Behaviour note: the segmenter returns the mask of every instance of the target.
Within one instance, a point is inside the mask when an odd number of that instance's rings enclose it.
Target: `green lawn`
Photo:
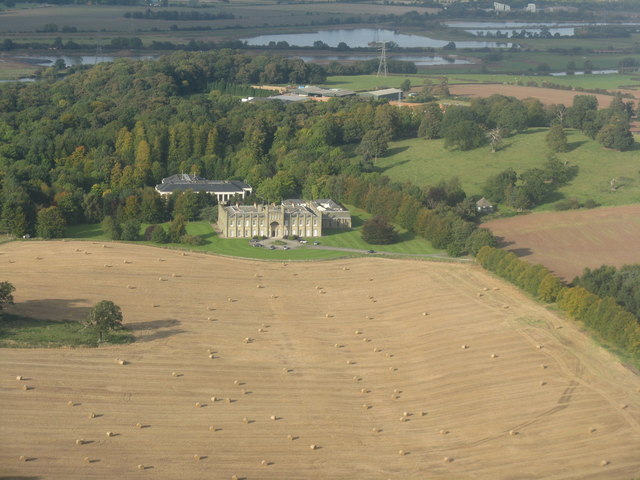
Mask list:
[[[246,258],[274,260],[315,260],[336,258],[361,254],[353,252],[336,251],[310,248],[309,244],[288,250],[252,247],[248,239],[228,239],[219,237],[208,222],[201,221],[187,223],[187,234],[199,236],[205,240],[205,245],[195,246],[171,243],[162,245],[147,241],[131,242],[140,244],[193,250]],[[331,230],[318,240],[322,245],[365,250],[372,249],[382,251],[409,254],[428,254],[442,252],[433,248],[428,241],[399,228],[400,240],[397,244],[382,246],[370,245],[361,240],[360,233],[361,224],[370,216],[363,210],[348,206],[352,214],[353,229],[348,231],[340,230]],[[67,236],[71,238],[109,241],[100,224],[83,224],[67,228]],[[148,225],[143,225],[140,232],[143,232]]]
[[[526,85],[527,82],[535,82],[540,87],[544,81],[567,86],[589,89],[611,89],[635,87],[640,87],[640,75],[621,74],[599,75],[579,75],[558,77],[533,75],[486,74],[478,73],[460,73],[450,72],[446,74],[414,76],[393,75],[386,77],[378,77],[374,75],[340,76],[330,76],[323,85],[332,88],[344,88],[359,91],[371,90],[377,87],[399,87],[402,82],[408,78],[414,88],[424,85],[425,78],[435,83],[439,82],[441,78],[447,76],[449,84],[470,83],[495,83],[518,84]]]
[[[75,321],[60,321],[40,320],[11,315],[3,314],[0,323],[0,347],[15,347],[22,348],[37,347],[88,346],[98,346],[98,334],[95,329]],[[127,330],[111,331],[103,336],[103,343],[120,344],[133,342],[134,338]]]
[[[404,229],[397,227],[400,234],[400,242],[390,245],[372,245],[367,243],[362,240],[360,232],[360,228],[363,222],[371,216],[363,210],[351,206],[347,206],[351,213],[354,229],[349,231],[335,230],[324,231],[325,236],[320,239],[322,245],[366,250],[371,249],[382,252],[390,252],[406,254],[430,254],[443,252],[443,250],[434,249],[429,242],[425,239],[408,232]]]
[[[542,166],[548,157],[545,139],[547,128],[537,128],[505,140],[503,147],[493,154],[488,146],[465,152],[445,150],[442,140],[410,139],[391,143],[389,153],[377,161],[375,167],[394,181],[410,181],[417,185],[433,185],[444,179],[458,176],[467,195],[479,194],[486,179],[510,167],[520,173],[527,169]],[[578,174],[569,184],[560,189],[558,198],[576,198],[581,201],[592,199],[603,205],[622,205],[640,202],[640,164],[638,160],[638,151],[620,152],[605,149],[579,132],[567,131],[571,151],[557,155],[559,159],[578,167]],[[609,180],[616,178],[620,187],[617,192],[610,192]],[[543,210],[551,208],[549,203],[537,208]]]

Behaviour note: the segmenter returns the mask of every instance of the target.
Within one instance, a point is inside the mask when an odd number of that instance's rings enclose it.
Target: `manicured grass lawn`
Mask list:
[[[505,140],[503,147],[493,154],[488,146],[465,152],[445,150],[442,140],[411,139],[390,143],[389,155],[378,159],[375,167],[395,181],[409,181],[419,186],[432,185],[455,176],[460,178],[463,188],[469,195],[480,194],[486,179],[510,167],[519,173],[531,168],[540,167],[545,163],[548,156],[545,139],[547,128],[537,128]],[[623,205],[640,201],[640,165],[638,161],[638,151],[620,152],[605,149],[579,132],[568,130],[568,139],[571,151],[556,155],[560,159],[578,167],[578,174],[570,183],[559,190],[560,195],[554,201],[564,198],[576,198],[581,201],[592,199],[603,205]],[[617,192],[610,192],[609,180],[615,177],[620,187]],[[550,203],[537,208],[543,210],[551,208]]]
[[[336,251],[310,248],[309,244],[287,250],[280,249],[272,250],[266,248],[252,247],[248,239],[228,239],[218,237],[209,223],[204,221],[187,223],[187,233],[204,239],[206,244],[199,246],[194,246],[182,244],[158,244],[146,241],[132,242],[148,245],[208,252],[224,255],[247,258],[273,260],[315,260],[337,258],[362,254],[355,252]],[[433,248],[428,241],[399,228],[400,236],[400,242],[392,245],[380,246],[367,244],[361,239],[360,232],[361,225],[371,216],[362,210],[347,205],[352,214],[353,229],[348,231],[340,230],[330,230],[321,238],[317,239],[321,245],[364,250],[375,249],[373,250],[410,254],[428,254],[442,252]],[[67,231],[67,236],[71,238],[109,241],[99,224],[84,224],[70,227]],[[145,230],[148,225],[142,225],[141,232]]]
[[[131,242],[146,245],[192,250],[246,258],[283,260],[311,260],[343,257],[350,254],[343,252],[329,251],[306,248],[300,248],[288,250],[271,250],[263,248],[252,247],[247,239],[227,239],[218,237],[209,223],[204,221],[198,222],[188,222],[187,227],[187,234],[202,237],[205,241],[205,245],[197,246],[171,243],[165,244],[159,244],[145,241]],[[72,227],[67,230],[67,236],[71,238],[99,240],[109,240],[103,231],[100,225],[83,224]],[[140,232],[143,232],[148,225],[143,225]]]
[[[73,321],[61,321],[39,320],[7,314],[3,314],[0,321],[0,347],[13,347],[26,348],[33,347],[98,346],[98,333],[92,327],[86,327],[82,323]],[[120,344],[133,342],[135,337],[125,330],[111,331],[103,336],[103,343]]]
[[[408,232],[404,229],[397,227],[400,234],[400,242],[390,245],[372,245],[367,243],[362,240],[360,232],[360,227],[371,215],[363,210],[351,206],[347,206],[352,215],[352,222],[354,229],[349,231],[335,230],[324,231],[325,235],[319,240],[322,245],[366,250],[371,249],[382,252],[390,252],[408,254],[427,254],[444,252],[441,250],[434,249],[429,242],[425,239]]]

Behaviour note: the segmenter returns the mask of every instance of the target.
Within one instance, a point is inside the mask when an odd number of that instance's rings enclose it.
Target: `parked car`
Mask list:
[[[370,250],[372,249],[366,251],[368,252],[366,253],[371,254],[375,253],[375,250]]]
[[[317,241],[315,241],[314,240],[313,245],[318,245],[321,243]]]
[[[268,247],[272,250],[274,250],[277,248],[273,245],[271,245]]]
[[[290,247],[286,245],[284,246],[283,247],[284,250],[289,250]]]
[[[307,244],[307,241],[303,239],[299,239],[298,242],[302,244]]]

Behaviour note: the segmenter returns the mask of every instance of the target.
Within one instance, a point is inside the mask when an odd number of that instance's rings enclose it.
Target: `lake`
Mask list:
[[[58,55],[54,56],[44,55],[45,56],[40,55],[36,56],[16,56],[15,58],[26,63],[41,66],[52,66],[56,61],[60,59],[64,60],[66,66],[87,65],[93,65],[104,62],[111,62],[118,58],[130,58],[136,60],[151,60],[160,58],[156,55],[148,55],[121,57],[102,55],[96,56],[98,55]]]
[[[272,42],[287,42],[290,46],[310,47],[317,41],[321,41],[332,47],[336,47],[341,41],[353,48],[369,47],[370,42],[395,42],[399,47],[416,48],[423,47],[442,48],[451,41],[435,39],[424,36],[398,33],[394,31],[385,29],[354,29],[322,30],[308,33],[260,35],[255,37],[240,39],[249,45],[260,46],[265,46]],[[510,48],[512,44],[507,42],[483,41],[455,41],[457,48],[495,48],[499,47]]]

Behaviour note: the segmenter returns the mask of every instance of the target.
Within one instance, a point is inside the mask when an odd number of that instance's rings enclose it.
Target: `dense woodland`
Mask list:
[[[243,103],[234,93],[256,83],[316,83],[325,77],[319,66],[269,55],[249,56],[228,49],[204,53],[176,53],[156,61],[119,60],[57,78],[55,68],[41,82],[4,84],[0,88],[0,221],[3,229],[15,235],[35,234],[46,237],[64,236],[64,225],[101,222],[107,217],[116,238],[128,231],[135,238],[141,223],[160,223],[178,218],[178,222],[211,217],[212,200],[202,195],[189,194],[162,201],[152,188],[164,177],[183,171],[212,179],[243,179],[253,186],[259,201],[276,202],[289,197],[332,198],[367,209],[429,239],[436,248],[445,248],[453,255],[476,252],[482,245],[494,243],[488,232],[477,231],[478,216],[473,202],[456,179],[426,179],[427,188],[394,184],[375,170],[376,159],[386,153],[390,141],[408,137],[443,138],[450,148],[462,149],[500,147],[501,139],[535,126],[564,123],[600,135],[609,125],[627,125],[632,111],[618,98],[610,109],[596,112],[588,95],[569,108],[546,109],[536,100],[524,102],[501,96],[471,101],[471,107],[442,107],[432,101],[420,109],[398,108],[385,102],[360,97],[290,104],[273,101]],[[570,176],[569,168],[551,157],[544,168],[517,173],[510,170],[487,183],[487,197],[522,210],[541,203]],[[445,82],[422,86],[421,100],[427,101],[449,94]]]

